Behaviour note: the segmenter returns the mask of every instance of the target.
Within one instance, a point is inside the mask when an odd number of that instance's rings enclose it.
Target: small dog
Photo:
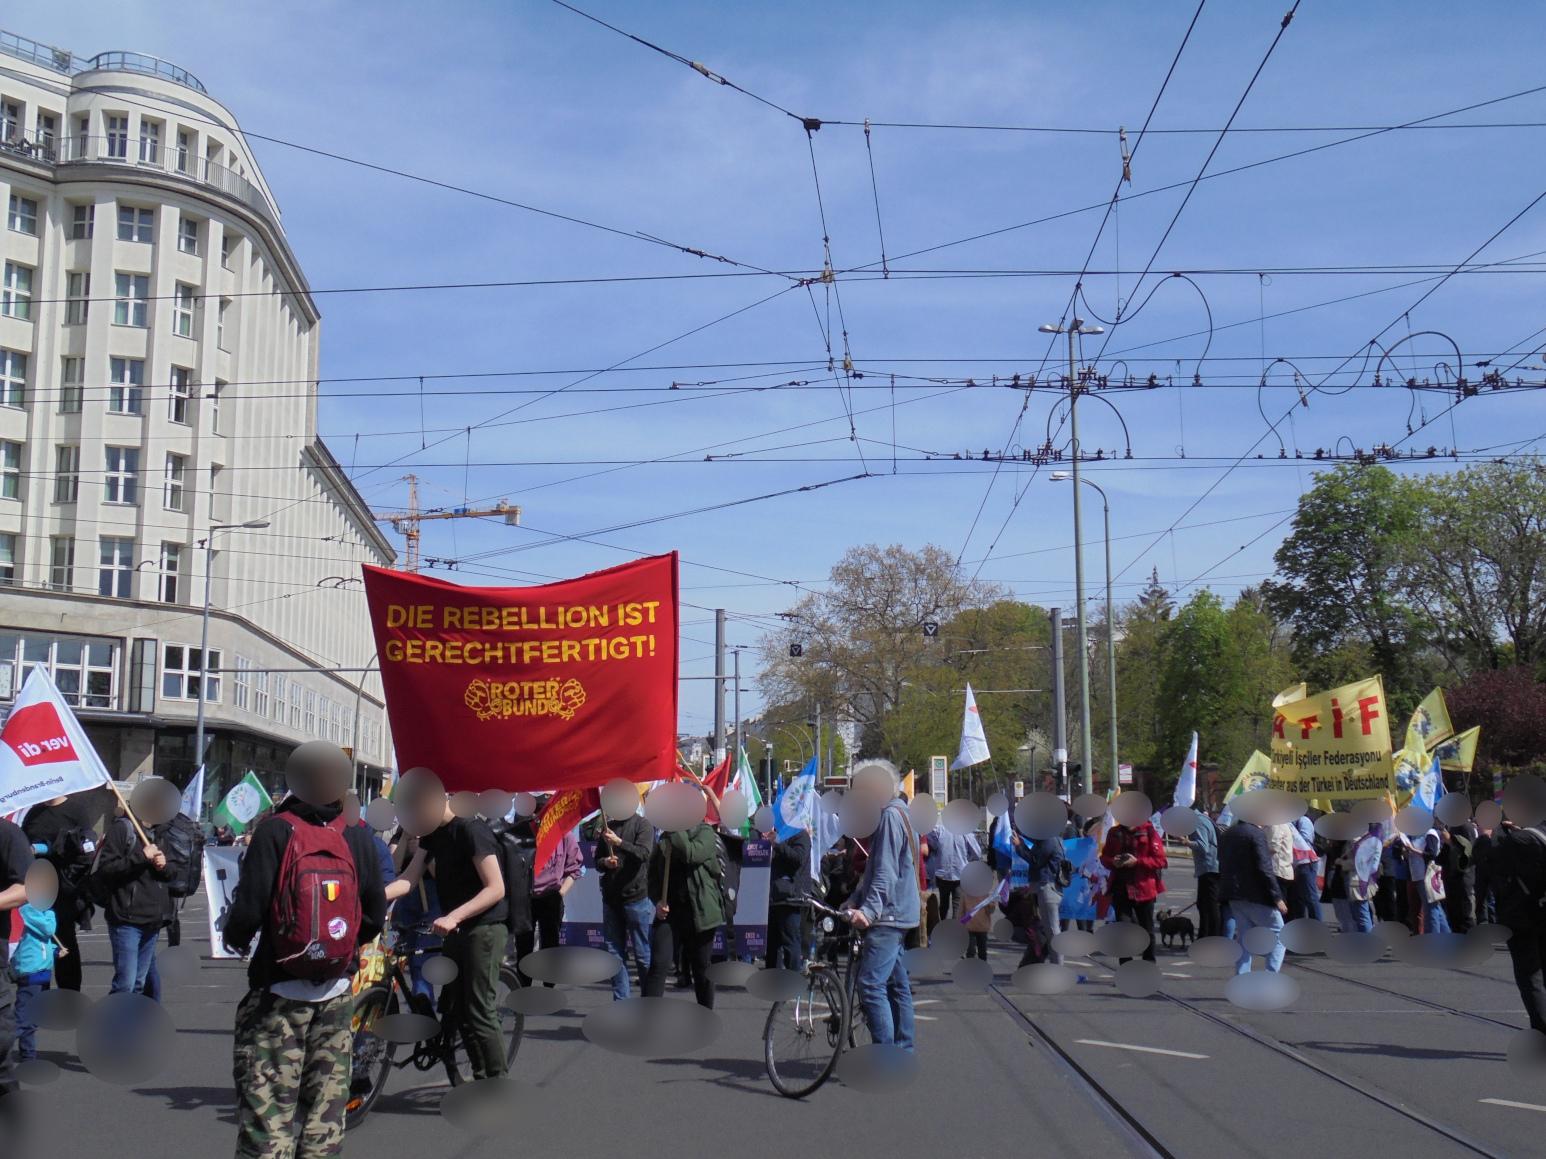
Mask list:
[[[1176,915],[1173,910],[1165,910],[1159,916],[1159,927],[1163,943],[1167,947],[1172,946],[1175,939],[1179,939],[1184,950],[1196,937],[1194,924],[1190,918]]]

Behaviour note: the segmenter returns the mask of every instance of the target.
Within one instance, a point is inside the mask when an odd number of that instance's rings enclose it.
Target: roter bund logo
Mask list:
[[[586,702],[587,693],[578,679],[520,680],[502,681],[479,678],[468,683],[463,700],[481,721],[504,720],[516,717],[556,716],[566,721],[572,719]]]

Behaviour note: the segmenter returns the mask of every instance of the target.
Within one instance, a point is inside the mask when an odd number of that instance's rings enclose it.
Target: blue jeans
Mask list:
[[[613,1000],[629,999],[631,992],[627,964],[627,950],[631,947],[642,987],[644,977],[648,974],[652,960],[650,943],[655,907],[647,897],[631,902],[604,902],[602,909],[604,941],[609,952],[619,958],[621,964],[613,978]]]
[[[1236,975],[1249,973],[1252,968],[1251,954],[1244,947],[1245,936],[1254,928],[1266,928],[1280,934],[1284,926],[1283,914],[1274,906],[1235,899],[1229,903],[1235,921],[1237,938],[1241,946],[1240,955],[1236,965]],[[1266,958],[1266,969],[1270,972],[1279,972],[1286,950],[1278,940]]]
[[[1371,904],[1367,899],[1361,901],[1337,897],[1332,903],[1338,920],[1339,932],[1344,933],[1372,931],[1374,922]]]
[[[15,1016],[17,1027],[17,1053],[19,1061],[29,1061],[36,1058],[35,1034],[37,1027],[34,1007],[41,993],[48,988],[51,977],[51,970],[44,970],[17,978],[15,1005]]]
[[[113,976],[109,993],[143,992],[155,955],[160,926],[143,926],[108,923],[108,932],[113,960]]]
[[[913,1001],[903,952],[907,930],[890,926],[873,926],[865,933],[856,973],[856,994],[875,1044],[894,1044],[910,1052],[915,1050]]]
[[[1426,933],[1452,933],[1443,901],[1428,901],[1425,896],[1422,904],[1424,924],[1423,928]]]

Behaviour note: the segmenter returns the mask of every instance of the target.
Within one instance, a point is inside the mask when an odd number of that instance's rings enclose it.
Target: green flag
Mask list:
[[[241,835],[257,816],[272,806],[272,799],[254,772],[249,771],[242,780],[232,787],[214,811],[212,821],[215,826],[228,826],[234,834]]]
[[[750,765],[745,747],[739,750],[737,765],[729,787],[741,791],[746,799],[748,822],[742,827],[743,835],[752,836],[752,828],[750,820],[764,803],[756,778]]]

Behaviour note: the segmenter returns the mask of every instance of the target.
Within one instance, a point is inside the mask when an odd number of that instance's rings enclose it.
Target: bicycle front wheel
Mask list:
[[[816,968],[808,974],[805,991],[794,998],[774,1003],[769,1012],[764,1032],[765,1062],[770,1081],[780,1094],[792,1098],[801,1098],[815,1091],[829,1078],[843,1049],[847,1016],[843,989],[827,970]]]
[[[384,1016],[398,1012],[399,1005],[392,987],[388,985],[374,985],[361,992],[356,998],[352,1018],[352,1061],[351,1078],[345,1113],[345,1130],[352,1129],[361,1122],[384,1090],[392,1064],[396,1046],[374,1033],[375,1022]]]
[[[512,1067],[524,1036],[525,1015],[511,1008],[509,1002],[510,994],[520,989],[522,984],[514,968],[508,965],[501,968],[500,979],[505,991],[504,999],[497,1009],[500,1025],[499,1034],[505,1053],[506,1070]],[[465,1036],[453,1030],[448,1032],[449,1048],[446,1053],[445,1066],[449,1080],[453,1086],[472,1081],[473,1073],[466,1047]]]

